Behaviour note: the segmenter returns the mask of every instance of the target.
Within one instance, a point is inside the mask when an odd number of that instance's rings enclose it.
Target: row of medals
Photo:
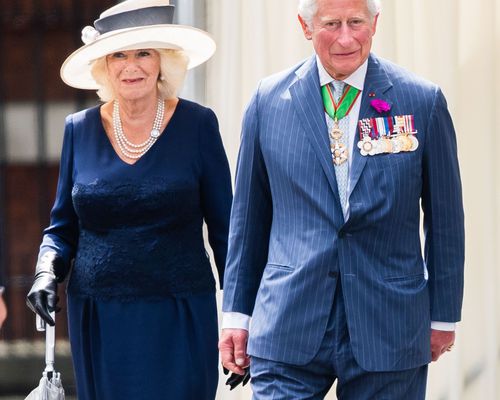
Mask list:
[[[396,153],[414,151],[418,148],[418,140],[415,136],[416,132],[409,133],[407,132],[393,132],[395,133],[389,136],[385,135],[377,139],[373,139],[370,135],[364,134],[362,139],[357,143],[357,146],[360,150],[361,155],[366,156],[373,156],[378,154],[391,153]]]
[[[378,154],[407,152],[416,150],[419,144],[414,132],[401,132],[396,130],[391,136],[384,135],[379,138],[375,139],[368,134],[364,134],[362,139],[356,144],[360,151],[361,155],[366,156],[373,156]],[[334,126],[330,133],[331,141],[331,152],[333,161],[335,165],[340,165],[348,160],[348,150],[345,144],[339,141],[342,137],[343,133],[336,120]]]

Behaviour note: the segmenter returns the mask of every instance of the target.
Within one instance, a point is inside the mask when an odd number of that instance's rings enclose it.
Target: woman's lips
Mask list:
[[[122,81],[125,83],[129,84],[138,82],[143,80],[143,78],[131,78],[127,79],[123,79]]]

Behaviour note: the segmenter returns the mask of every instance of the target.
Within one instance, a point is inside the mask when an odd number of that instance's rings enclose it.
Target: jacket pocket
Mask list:
[[[406,293],[418,292],[426,287],[427,283],[423,273],[410,275],[402,276],[395,276],[384,278],[384,282],[393,290]]]
[[[389,282],[400,282],[416,280],[422,280],[424,279],[424,275],[423,273],[419,273],[417,274],[408,275],[400,276],[392,276],[386,277],[385,276],[384,281]]]
[[[276,269],[284,271],[292,272],[296,269],[295,268],[287,265],[278,264],[274,263],[268,263],[267,265],[266,263],[266,268]]]

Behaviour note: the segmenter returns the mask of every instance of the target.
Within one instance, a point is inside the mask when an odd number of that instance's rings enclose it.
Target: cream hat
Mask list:
[[[192,27],[172,24],[173,18],[174,6],[169,4],[169,0],[127,0],[104,11],[94,23],[94,27],[86,26],[82,31],[82,41],[86,44],[70,54],[63,64],[60,72],[62,80],[68,85],[77,88],[95,90],[99,88],[91,74],[91,63],[95,60],[106,55],[119,51],[148,48],[182,49],[189,58],[188,69],[196,67],[206,61],[214,54],[216,47],[214,40],[204,31]]]

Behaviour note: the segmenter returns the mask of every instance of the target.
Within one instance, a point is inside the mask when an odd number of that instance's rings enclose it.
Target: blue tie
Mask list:
[[[339,165],[334,165],[337,184],[340,201],[344,217],[347,215],[347,191],[349,176],[348,165],[349,163],[347,159],[346,161]],[[349,151],[348,141],[349,133],[349,115],[348,115],[338,121],[338,127],[344,133],[338,141],[346,146]],[[341,81],[332,81],[335,102],[338,103],[344,91],[345,83]],[[329,132],[331,132],[334,126],[334,121],[327,115],[327,123]],[[329,135],[331,145],[334,145],[335,140]]]

